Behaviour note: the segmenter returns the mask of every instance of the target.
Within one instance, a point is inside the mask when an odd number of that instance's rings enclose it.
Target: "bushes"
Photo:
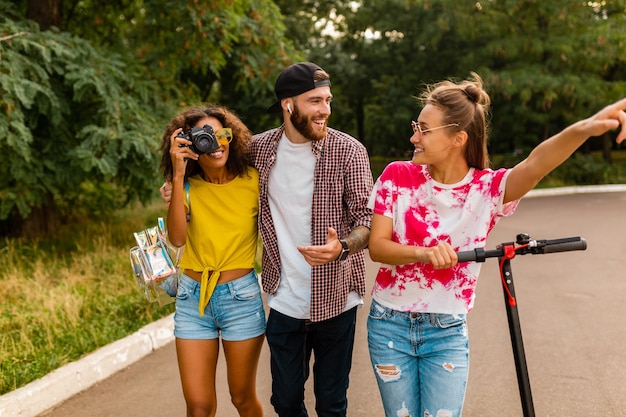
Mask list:
[[[604,161],[599,154],[595,153],[587,154],[576,152],[562,164],[545,177],[539,184],[537,188],[542,188],[577,185],[590,185],[626,183],[626,152],[622,151],[615,151],[611,154],[616,162],[612,164]],[[513,155],[509,154],[507,155],[498,155],[492,159],[492,163],[494,167],[512,167],[527,156],[519,154]]]
[[[610,183],[622,183],[626,182],[623,166],[611,164],[607,163],[597,156],[579,153],[576,153],[546,177],[542,181],[540,185],[544,187],[549,187],[567,185],[596,185]]]

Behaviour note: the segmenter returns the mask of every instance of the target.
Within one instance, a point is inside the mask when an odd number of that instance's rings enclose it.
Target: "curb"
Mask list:
[[[597,185],[575,186],[541,189],[534,189],[528,192],[522,199],[531,197],[552,196],[556,196],[570,194],[593,193],[623,192],[626,192],[626,184],[607,184],[605,185]]]
[[[9,393],[0,396],[0,417],[35,417],[51,408],[134,363],[159,348],[173,341],[173,312],[172,314],[147,325],[132,335],[101,348],[77,361],[67,364],[43,377]],[[610,185],[578,186],[531,190],[524,198],[586,193],[626,192],[626,184],[608,184]]]
[[[0,417],[34,417],[48,410],[78,393],[105,379],[141,359],[155,350],[167,344],[173,340],[173,313],[148,325],[133,334],[101,348],[77,361],[69,363],[37,380],[0,397]]]

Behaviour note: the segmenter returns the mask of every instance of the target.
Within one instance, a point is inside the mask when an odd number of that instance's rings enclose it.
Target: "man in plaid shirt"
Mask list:
[[[269,313],[266,335],[271,354],[272,392],[271,402],[280,417],[304,417],[308,415],[304,403],[304,386],[309,374],[309,363],[312,352],[315,360],[313,368],[317,415],[321,417],[346,416],[349,378],[354,340],[357,308],[363,304],[362,298],[365,291],[365,266],[363,249],[367,246],[372,213],[367,204],[373,184],[368,155],[364,146],[354,138],[342,132],[327,127],[327,120],[331,113],[330,76],[314,63],[302,62],[287,67],[276,80],[275,90],[278,101],[268,108],[268,112],[282,112],[283,123],[280,127],[255,135],[249,143],[253,164],[259,171],[260,195],[259,227],[264,247],[262,265],[262,286],[268,297]]]

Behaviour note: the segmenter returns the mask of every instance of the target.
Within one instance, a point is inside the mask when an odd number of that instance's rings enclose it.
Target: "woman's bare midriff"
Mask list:
[[[222,271],[218,280],[217,284],[221,284],[229,282],[242,277],[248,274],[252,271],[252,268],[244,268],[240,269],[236,269],[232,270]],[[184,269],[184,273],[191,278],[197,282],[201,282],[202,273],[188,269]],[[213,271],[209,271],[209,279],[213,272]]]

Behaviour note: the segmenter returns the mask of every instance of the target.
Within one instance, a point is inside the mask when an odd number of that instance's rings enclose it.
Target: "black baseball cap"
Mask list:
[[[275,93],[278,100],[266,109],[268,113],[275,113],[281,110],[280,101],[284,98],[293,97],[313,89],[324,86],[331,86],[330,79],[314,82],[314,74],[316,70],[324,70],[316,64],[309,62],[302,62],[291,65],[283,70],[276,80],[275,87]]]

